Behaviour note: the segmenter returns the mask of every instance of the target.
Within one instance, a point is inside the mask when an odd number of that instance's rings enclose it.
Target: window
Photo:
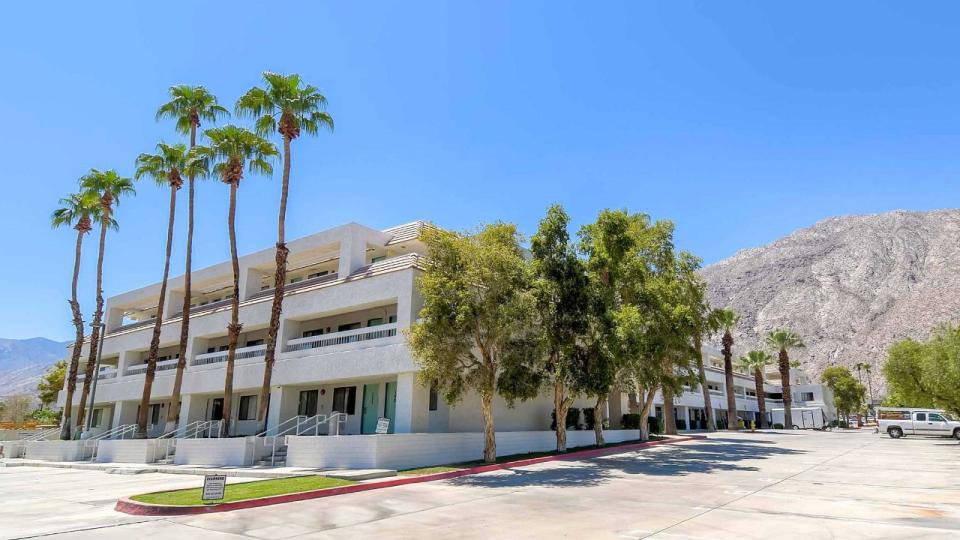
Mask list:
[[[429,411],[434,411],[438,410],[438,404],[439,398],[437,388],[432,384],[429,391]]]
[[[299,397],[298,415],[310,417],[317,415],[318,394],[318,390],[314,389],[314,390],[301,391]]]
[[[216,347],[208,347],[206,351],[207,354],[216,352]]]
[[[939,414],[931,413],[929,416],[928,420],[931,421],[943,422],[944,418],[940,415]]]
[[[355,322],[353,323],[343,324],[339,325],[337,331],[339,332],[357,329],[361,328],[361,322]]]
[[[386,256],[384,255],[380,256],[377,256],[372,258],[371,260],[371,264],[379,262],[385,260]]]
[[[223,398],[216,398],[212,400],[210,420],[222,420],[223,416]]]
[[[916,413],[916,421],[926,421],[926,413]]]
[[[91,422],[91,428],[95,428],[100,426],[101,424],[103,409],[95,409],[93,412],[93,416]]]
[[[303,280],[303,278],[302,276],[298,276],[291,279],[290,282],[292,284],[297,283]]]
[[[395,323],[396,321],[396,315],[390,315],[388,318],[388,323]]]
[[[813,392],[801,392],[800,397],[801,395],[801,401],[812,401],[814,400],[814,396]]]
[[[154,404],[150,406],[150,425],[155,425],[159,424],[160,418],[160,414],[161,404]]]
[[[339,387],[334,388],[333,401],[333,411],[351,415],[354,414],[356,397],[356,387]]]
[[[311,279],[323,276],[328,274],[329,272],[325,270],[309,274],[306,278]]]
[[[242,421],[247,420],[256,420],[256,403],[257,395],[249,395],[247,396],[241,396],[239,403],[238,420]]]
[[[255,340],[249,340],[246,342],[246,346],[249,347],[257,346],[265,344],[263,339],[257,339]]]
[[[383,322],[383,318],[372,318],[374,319],[369,319],[367,322],[367,327],[378,326],[384,324]]]
[[[321,327],[320,329],[311,330],[303,332],[302,337],[305,338],[318,336],[323,335],[324,331]]]

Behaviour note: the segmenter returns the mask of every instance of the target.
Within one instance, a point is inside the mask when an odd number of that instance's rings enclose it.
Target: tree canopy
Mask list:
[[[847,367],[843,366],[832,366],[825,369],[821,377],[822,382],[830,389],[833,395],[833,402],[839,414],[847,416],[860,410],[863,405],[866,390],[864,386],[856,380]]]
[[[943,325],[936,328],[929,340],[922,342],[909,339],[895,343],[890,349],[883,370],[890,392],[890,397],[896,405],[918,407],[931,407],[942,408],[960,415],[960,326]]]

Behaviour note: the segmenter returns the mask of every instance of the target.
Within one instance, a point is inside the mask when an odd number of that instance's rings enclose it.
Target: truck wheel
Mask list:
[[[896,439],[900,439],[903,435],[903,433],[901,429],[897,427],[893,427],[888,430],[888,434],[891,438]]]
[[[958,440],[960,440],[960,428],[954,430],[953,437]]]

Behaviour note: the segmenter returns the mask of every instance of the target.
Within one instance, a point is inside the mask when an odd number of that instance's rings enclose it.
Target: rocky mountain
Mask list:
[[[835,364],[852,365],[864,361],[872,364],[874,391],[882,388],[881,368],[889,345],[905,337],[926,338],[931,328],[940,322],[960,322],[960,209],[928,212],[895,211],[883,214],[830,218],[765,246],[741,251],[730,258],[705,268],[702,272],[709,285],[711,304],[736,310],[742,318],[735,337],[738,353],[760,346],[764,333],[778,327],[788,327],[801,334],[807,346],[794,354],[810,378],[816,381],[825,367]]]
[[[36,393],[36,385],[43,373],[56,361],[65,357],[67,342],[58,342],[43,338],[33,338],[20,340],[0,338],[0,396],[6,396],[26,393],[32,395]]]

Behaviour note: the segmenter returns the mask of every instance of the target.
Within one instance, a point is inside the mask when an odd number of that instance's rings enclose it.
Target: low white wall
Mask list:
[[[176,443],[176,450],[173,462],[178,465],[241,466],[248,466],[253,465],[254,461],[264,455],[263,438],[250,437],[197,439],[178,439]]]
[[[484,442],[483,433],[426,433],[346,436],[288,436],[287,466],[323,468],[375,468],[402,469],[471,461],[482,459]],[[520,454],[553,450],[557,445],[554,431],[522,432],[500,432],[496,434],[498,455]],[[567,438],[568,448],[593,445],[595,441],[594,431],[568,431]],[[639,430],[609,430],[604,432],[605,440],[610,443],[639,439]]]
[[[0,447],[3,447],[3,458],[21,458],[24,447],[26,443],[24,441],[14,440],[0,440]]]
[[[107,463],[152,463],[165,457],[167,447],[174,442],[169,439],[136,439],[134,440],[102,440],[98,442],[96,458],[96,462]]]
[[[94,443],[85,441],[67,441],[57,440],[55,441],[33,441],[25,443],[24,457],[28,459],[33,459],[49,461],[81,461],[91,458]]]

